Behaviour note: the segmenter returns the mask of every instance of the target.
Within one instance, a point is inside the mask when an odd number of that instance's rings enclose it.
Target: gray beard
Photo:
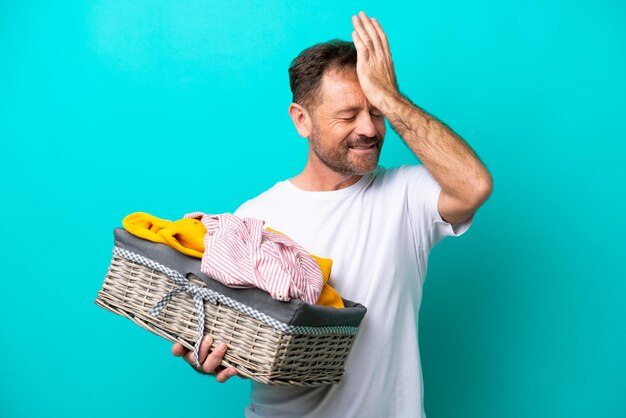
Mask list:
[[[363,175],[372,172],[377,166],[382,146],[382,140],[378,139],[379,149],[374,158],[370,158],[357,166],[349,161],[349,149],[343,142],[340,147],[337,153],[333,154],[326,152],[319,147],[319,136],[316,128],[314,127],[309,138],[312,150],[320,161],[334,172],[344,175]]]

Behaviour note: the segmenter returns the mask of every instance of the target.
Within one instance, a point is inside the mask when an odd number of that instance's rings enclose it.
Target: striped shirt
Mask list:
[[[314,305],[318,299],[324,283],[321,270],[305,249],[291,239],[281,234],[263,229],[265,221],[254,218],[240,218],[229,213],[212,215],[201,212],[187,213],[184,218],[200,219],[207,231],[204,240],[205,248],[201,263],[201,271],[212,278],[230,287],[246,288],[257,287],[269,293],[274,300],[288,301],[292,298],[299,299]]]

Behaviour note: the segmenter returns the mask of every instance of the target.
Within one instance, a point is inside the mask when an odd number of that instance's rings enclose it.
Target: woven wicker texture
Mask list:
[[[223,367],[236,367],[239,374],[267,384],[297,386],[316,386],[338,383],[343,375],[345,361],[349,353],[355,335],[334,333],[310,335],[285,333],[237,310],[220,303],[215,304],[205,301],[205,333],[214,337],[213,349],[218,341],[226,342],[229,347],[222,362]],[[97,305],[131,320],[147,330],[172,342],[178,342],[192,351],[198,335],[197,311],[191,296],[185,292],[181,292],[172,299],[156,318],[149,314],[150,309],[165,295],[177,286],[167,275],[114,254],[102,286],[95,301]],[[192,275],[187,279],[197,286],[205,286],[201,280]]]

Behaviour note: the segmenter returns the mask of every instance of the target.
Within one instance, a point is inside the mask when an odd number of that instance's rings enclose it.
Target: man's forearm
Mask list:
[[[491,192],[492,182],[491,175],[470,147],[448,127],[421,109],[403,96],[397,95],[385,101],[385,106],[381,110],[394,129],[447,193],[459,199],[478,204],[482,203]]]

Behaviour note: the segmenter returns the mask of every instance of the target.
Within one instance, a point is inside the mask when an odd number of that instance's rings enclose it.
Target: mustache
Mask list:
[[[369,137],[361,136],[354,140],[347,143],[348,148],[349,147],[354,146],[365,146],[373,144],[380,145],[382,144],[382,136],[378,134],[377,135],[373,137]]]

